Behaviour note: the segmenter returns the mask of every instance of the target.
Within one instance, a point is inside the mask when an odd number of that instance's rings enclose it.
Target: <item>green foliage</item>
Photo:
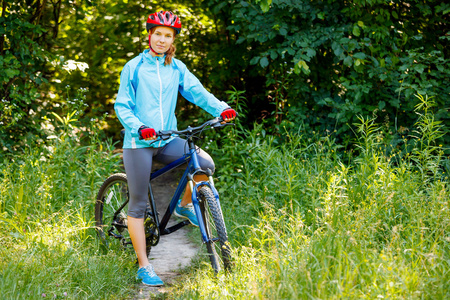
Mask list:
[[[67,100],[62,96],[68,84],[72,89],[89,88],[86,100],[90,108],[83,117],[85,122],[95,116],[107,112],[102,127],[109,135],[119,139],[120,125],[113,111],[114,99],[118,88],[120,71],[124,63],[148,47],[148,37],[144,26],[148,13],[161,9],[172,10],[182,17],[183,31],[177,38],[178,56],[218,98],[226,98],[225,91],[233,86],[238,90],[245,90],[247,114],[241,121],[249,129],[254,121],[271,123],[274,132],[281,134],[285,129],[296,132],[300,124],[307,129],[323,132],[335,130],[340,141],[352,138],[351,124],[357,121],[357,116],[377,116],[377,123],[387,119],[395,121],[389,130],[394,133],[400,133],[411,128],[415,121],[413,94],[426,94],[434,97],[437,104],[436,119],[448,125],[449,87],[448,35],[445,25],[448,21],[448,5],[436,2],[411,1],[406,4],[382,1],[314,1],[290,0],[220,1],[216,0],[168,2],[162,7],[140,1],[57,1],[55,5],[48,1],[37,0],[30,3],[25,1],[2,2],[1,56],[2,72],[2,114],[0,118],[6,127],[0,134],[4,150],[12,151],[20,140],[41,135],[40,120],[50,111],[54,111]],[[198,109],[180,98],[178,113],[180,120],[190,122],[199,116]],[[442,136],[443,144],[448,145],[448,136]]]
[[[272,0],[255,0],[257,4],[259,4],[261,8],[261,9],[263,12],[267,12],[269,10],[270,6],[270,5],[272,2]]]
[[[4,151],[12,151],[17,142],[28,136],[39,132],[39,111],[42,107],[42,102],[38,101],[40,85],[47,82],[43,72],[43,66],[53,57],[40,44],[37,38],[47,31],[37,23],[29,20],[29,13],[19,2],[2,1],[0,24],[0,79],[1,83],[0,92],[0,125],[2,129],[0,133],[0,145]]]
[[[283,126],[297,131],[299,121],[316,130],[336,130],[342,140],[352,135],[349,125],[357,121],[357,115],[369,116],[376,112],[379,121],[387,119],[395,121],[391,131],[396,132],[403,128],[411,128],[415,119],[413,94],[427,94],[435,97],[440,110],[436,115],[437,119],[449,124],[448,112],[450,87],[449,83],[448,34],[445,27],[448,17],[448,5],[434,2],[411,1],[407,3],[398,3],[382,1],[301,1],[293,0],[273,1],[268,11],[252,4],[252,1],[229,2],[227,6],[221,5],[222,1],[209,1],[221,9],[215,15],[227,14],[230,21],[225,24],[236,41],[235,60],[243,59],[250,63],[241,67],[247,70],[244,89],[248,91],[247,98],[253,109],[252,115],[265,118],[263,111],[267,110],[273,114],[277,132],[282,132]],[[251,77],[265,76],[266,86],[260,84],[256,90]]]

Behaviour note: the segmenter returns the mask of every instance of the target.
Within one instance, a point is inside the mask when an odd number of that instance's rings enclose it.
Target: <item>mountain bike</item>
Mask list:
[[[231,249],[219,199],[219,195],[214,185],[212,170],[201,170],[198,160],[197,151],[194,140],[201,138],[201,133],[206,130],[223,128],[233,123],[225,123],[220,117],[208,121],[197,127],[188,127],[184,130],[158,131],[156,141],[166,140],[175,135],[185,139],[188,146],[188,150],[183,157],[151,173],[148,187],[149,199],[147,205],[144,223],[146,236],[147,256],[150,252],[151,248],[157,245],[161,235],[167,235],[189,224],[188,220],[181,221],[170,227],[166,227],[187,184],[192,190],[192,203],[199,222],[199,228],[203,242],[206,246],[211,265],[215,272],[219,272],[222,267],[227,270],[231,267]],[[97,195],[95,209],[95,216],[97,233],[102,242],[108,246],[114,241],[118,241],[122,247],[133,246],[127,228],[127,213],[129,196],[126,173],[117,173],[108,177],[103,183]],[[160,222],[155,200],[153,195],[151,181],[178,167],[186,163],[186,168]],[[208,181],[194,182],[194,176],[202,174],[208,176]]]

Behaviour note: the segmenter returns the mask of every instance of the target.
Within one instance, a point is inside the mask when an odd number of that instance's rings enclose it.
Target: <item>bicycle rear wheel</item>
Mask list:
[[[131,248],[132,244],[127,225],[127,214],[128,210],[129,194],[126,174],[122,173],[116,173],[107,178],[100,188],[97,197],[95,209],[95,216],[97,233],[103,244],[110,248],[114,248],[117,243],[123,248]],[[147,207],[146,216],[144,220],[144,226],[146,237],[146,250],[148,256],[152,246],[156,245],[159,240],[159,231],[150,212],[150,206],[148,202]]]
[[[125,248],[132,244],[128,231],[127,224],[127,216],[129,196],[126,174],[118,173],[112,175],[106,179],[100,188],[96,198],[95,213],[96,227],[98,235],[102,242],[108,247],[114,247],[115,244],[119,244]]]
[[[221,209],[220,208],[210,187],[204,186],[198,191],[200,207],[207,236],[208,240],[206,246],[212,267],[215,272],[219,272],[222,267],[226,270],[230,269],[231,265],[231,247],[229,243],[226,229]]]

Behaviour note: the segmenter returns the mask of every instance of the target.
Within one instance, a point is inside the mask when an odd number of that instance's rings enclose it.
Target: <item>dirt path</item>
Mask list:
[[[149,258],[157,274],[164,282],[166,286],[160,287],[149,287],[141,284],[135,299],[153,299],[157,295],[166,291],[169,286],[176,281],[178,276],[181,275],[177,271],[187,267],[199,251],[198,246],[188,240],[187,234],[188,228],[185,227],[173,233],[161,237],[158,245],[152,248]],[[161,177],[152,182],[152,187],[158,210],[161,219],[170,200],[183,173],[184,169],[181,167],[161,176]],[[169,226],[176,223],[178,219],[172,217]],[[161,165],[155,164],[155,168],[161,168]]]

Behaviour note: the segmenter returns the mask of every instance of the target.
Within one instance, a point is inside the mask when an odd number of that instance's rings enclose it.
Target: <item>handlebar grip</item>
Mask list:
[[[161,131],[158,131],[156,134],[157,137],[163,139],[161,140],[167,139],[171,137],[173,132],[169,130],[165,130]]]
[[[168,130],[161,130],[163,131],[158,131],[157,136],[167,135],[171,135],[172,133],[172,131]]]

